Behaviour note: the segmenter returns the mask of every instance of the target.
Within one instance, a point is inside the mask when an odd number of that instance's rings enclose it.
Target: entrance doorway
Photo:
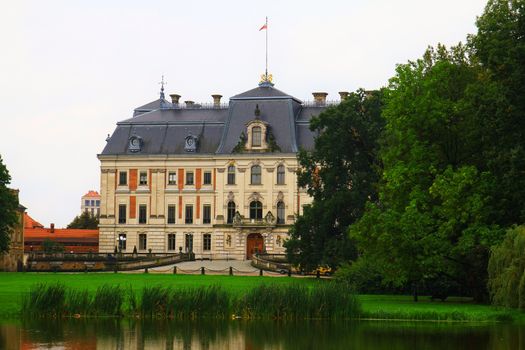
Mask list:
[[[252,233],[248,235],[247,240],[247,250],[246,257],[247,259],[251,259],[252,255],[263,252],[264,250],[264,244],[263,237],[258,233]]]

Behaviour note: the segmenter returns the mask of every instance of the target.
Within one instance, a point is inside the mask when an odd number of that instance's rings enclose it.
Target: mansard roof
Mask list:
[[[281,153],[296,153],[301,148],[312,149],[315,135],[309,130],[309,119],[323,111],[327,107],[307,107],[299,100],[271,86],[261,86],[231,97],[227,107],[173,105],[162,98],[134,109],[134,117],[118,122],[114,133],[109,137],[101,155],[160,155],[231,154],[238,143],[242,133],[246,131],[246,124],[255,119],[254,112],[258,105],[260,113],[257,118],[266,123]],[[190,134],[198,139],[196,153],[185,149],[185,140]],[[134,136],[141,139],[140,151],[129,147],[129,142]]]

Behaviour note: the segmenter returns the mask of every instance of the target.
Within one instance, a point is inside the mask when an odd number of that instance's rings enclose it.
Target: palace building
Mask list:
[[[99,252],[132,252],[136,246],[137,252],[171,253],[191,251],[198,257],[215,259],[220,258],[247,259],[257,252],[284,253],[283,243],[288,237],[288,231],[296,216],[302,213],[302,205],[312,202],[305,190],[297,187],[296,172],[298,167],[297,152],[301,149],[312,149],[315,135],[309,130],[309,120],[327,107],[326,93],[314,93],[314,102],[305,103],[275,88],[269,75],[264,75],[259,86],[230,98],[227,104],[221,103],[221,95],[213,95],[213,104],[199,104],[189,101],[182,102],[177,94],[170,95],[171,101],[166,100],[163,85],[159,99],[135,109],[132,118],[119,122],[99,157],[101,164],[101,192]],[[348,94],[343,92],[341,98]]]

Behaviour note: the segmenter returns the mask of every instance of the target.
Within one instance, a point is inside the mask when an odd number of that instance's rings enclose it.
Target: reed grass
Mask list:
[[[158,285],[145,287],[137,294],[132,288],[126,289],[119,286],[103,285],[91,294],[86,290],[71,289],[59,284],[36,284],[23,300],[22,315],[27,316],[53,317],[84,316],[131,316],[145,318],[188,319],[204,318],[225,319],[233,316],[250,319],[306,319],[310,318],[333,319],[357,318],[360,313],[360,305],[355,295],[342,285],[334,283],[322,283],[311,289],[299,284],[282,285],[264,284],[255,287],[244,294],[233,293],[217,285],[178,289]]]
[[[91,313],[95,315],[104,316],[121,316],[123,313],[123,304],[125,296],[125,290],[118,285],[114,286],[108,285],[103,285],[97,289],[93,298],[91,301]]]
[[[23,314],[27,315],[32,314],[36,316],[55,317],[59,317],[64,313],[65,305],[65,300],[66,290],[65,286],[59,283],[54,283],[52,284],[37,284],[30,288],[29,292],[22,300],[22,305],[21,309]]]
[[[360,304],[355,295],[344,284],[331,283],[319,284],[314,288],[307,288],[301,285],[292,284],[285,286],[265,285],[261,285],[252,289],[244,296],[237,303],[236,313],[244,318],[251,319],[280,319],[285,320],[308,319],[346,319],[355,318],[359,316],[361,312]]]

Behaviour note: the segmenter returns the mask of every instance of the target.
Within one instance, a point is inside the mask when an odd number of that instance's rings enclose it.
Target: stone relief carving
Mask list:
[[[268,212],[265,217],[265,219],[264,217],[266,223],[269,224],[275,224],[276,220],[276,219],[272,213],[270,212],[272,211],[268,211]]]

